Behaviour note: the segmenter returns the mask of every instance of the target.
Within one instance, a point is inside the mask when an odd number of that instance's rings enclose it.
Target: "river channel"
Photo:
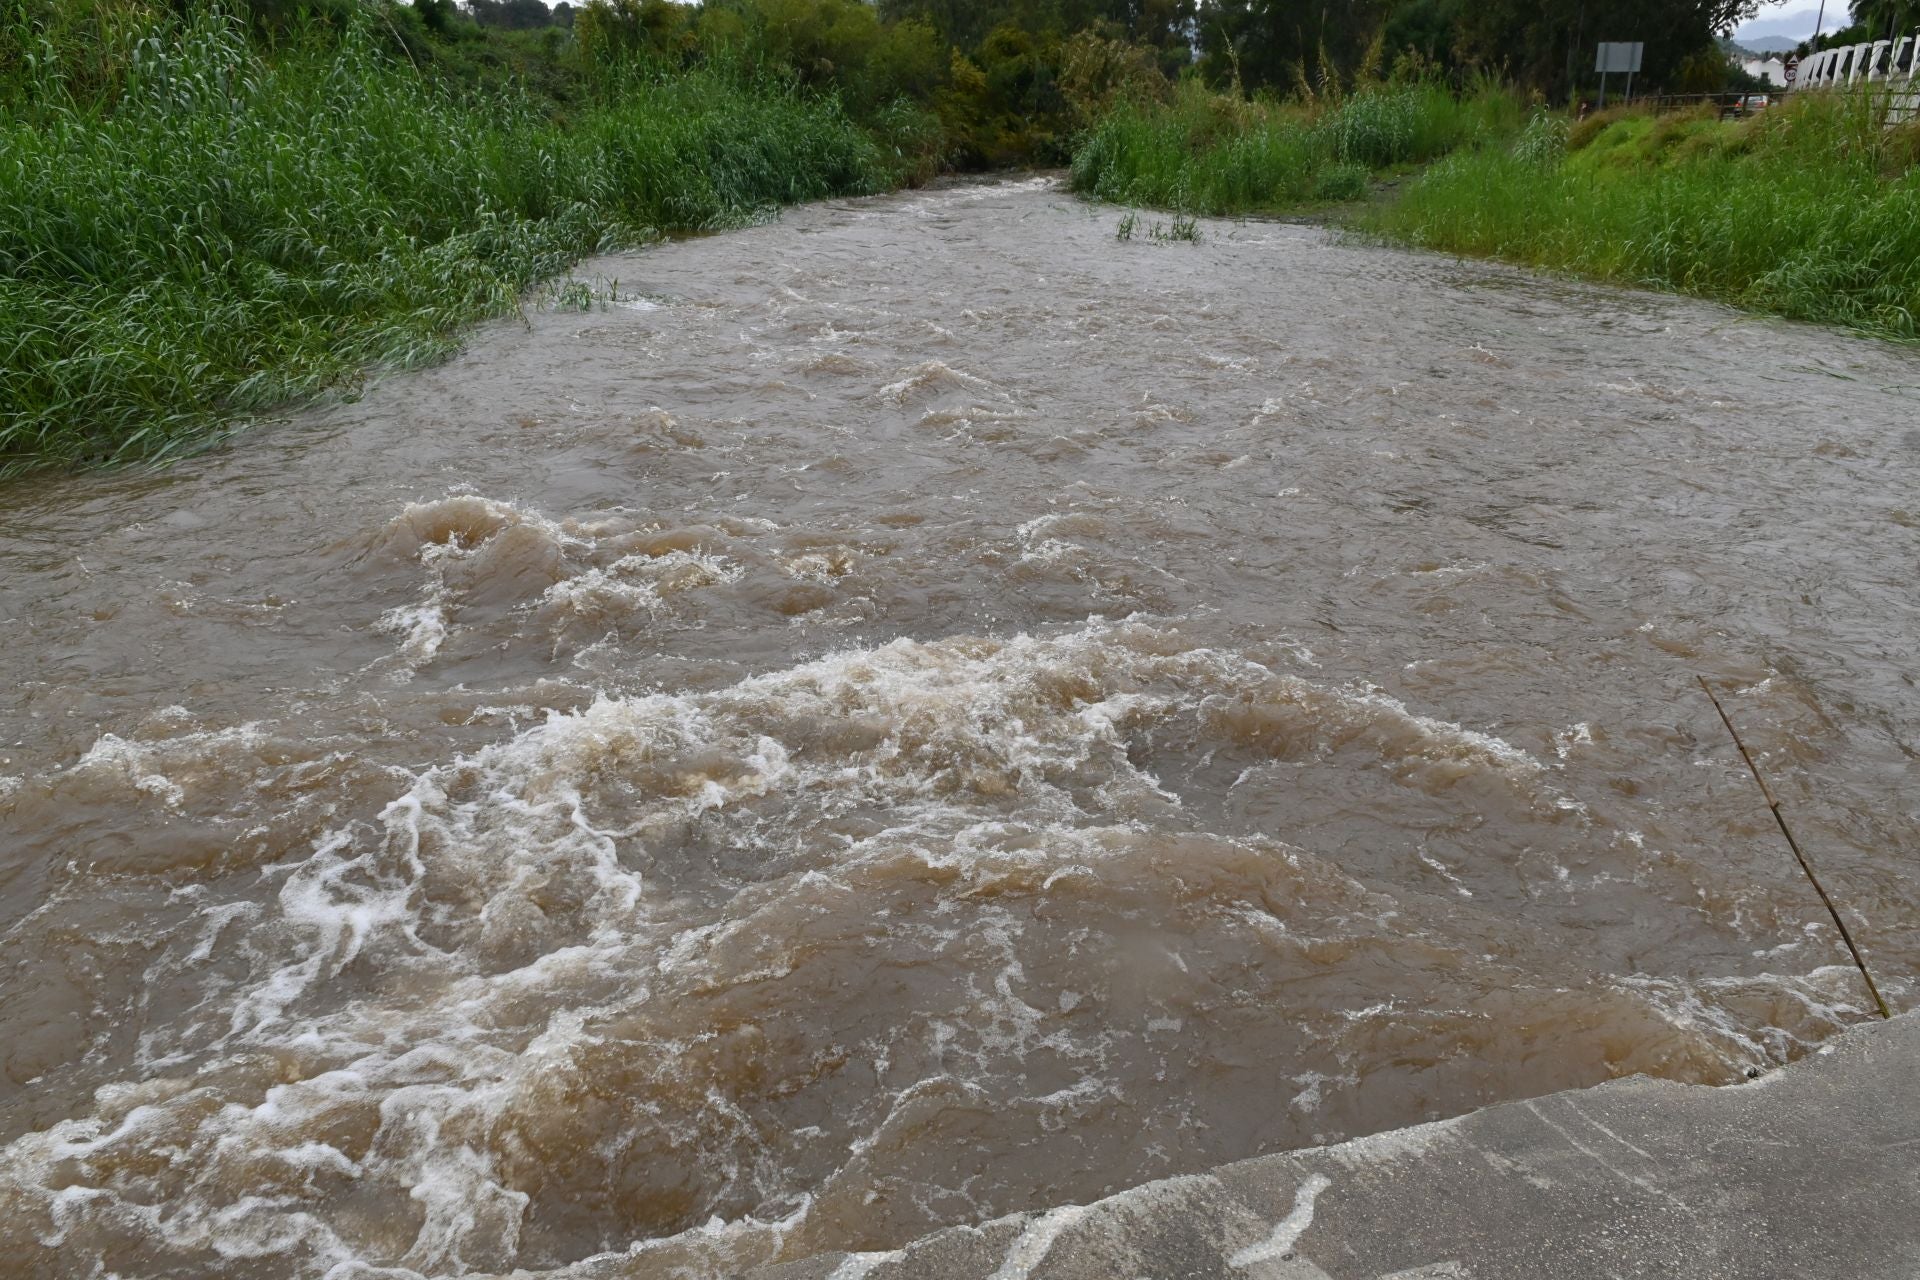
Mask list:
[[[1310,226],[1203,221],[1199,244],[1116,238],[1118,216],[1035,177],[808,206],[757,227],[582,264],[601,301],[482,327],[457,359],[253,430],[171,469],[14,483],[0,501],[0,1248],[20,1276],[723,1275],[828,1249],[884,1250],[929,1230],[1636,1073],[1718,1085],[1773,1069],[1872,1013],[1859,977],[1695,678],[1714,681],[1897,1010],[1920,986],[1920,362],[1911,351],[1711,306],[1362,244]]]

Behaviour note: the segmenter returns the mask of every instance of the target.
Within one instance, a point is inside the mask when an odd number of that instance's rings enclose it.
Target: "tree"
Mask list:
[[[1376,39],[1387,63],[1411,52],[1422,62],[1459,73],[1476,70],[1507,76],[1531,88],[1559,95],[1583,83],[1598,40],[1636,40],[1646,43],[1645,84],[1660,84],[1758,7],[1755,0],[1202,0],[1195,17],[1205,72],[1217,84],[1238,76],[1247,88],[1293,89],[1303,81],[1311,87],[1329,75],[1350,76],[1372,53]],[[1872,3],[1920,4],[1920,0],[1867,0]]]
[[[1920,24],[1920,0],[1854,0],[1850,10],[1854,22],[1865,29],[1869,39],[1898,39],[1904,35],[1911,35]]]
[[[1682,66],[1698,66],[1698,56],[1716,47],[1717,39],[1757,10],[1756,0],[1477,0],[1461,7],[1456,51],[1468,65],[1507,73],[1522,83],[1557,96],[1572,94],[1591,82],[1594,51],[1600,41],[1635,41],[1646,45],[1639,82],[1648,88],[1678,84]]]
[[[1319,82],[1324,72],[1349,73],[1360,64],[1389,16],[1388,0],[1208,0],[1199,7],[1197,19],[1204,68],[1212,79],[1226,81],[1237,75],[1246,87],[1286,89]]]
[[[479,25],[516,30],[525,30],[542,28],[553,24],[553,13],[542,0],[468,0],[470,12]]]
[[[437,35],[444,35],[448,33],[456,11],[454,0],[413,0],[413,7],[427,30]]]

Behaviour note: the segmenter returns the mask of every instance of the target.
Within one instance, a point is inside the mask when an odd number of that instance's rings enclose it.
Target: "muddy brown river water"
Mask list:
[[[1633,1073],[1720,1084],[1784,1063],[1870,1013],[1858,977],[1694,678],[1715,680],[1898,1010],[1913,1006],[1920,969],[1920,361],[1912,352],[1704,305],[1344,242],[1312,227],[1207,222],[1200,245],[1116,241],[1116,218],[1035,178],[808,207],[765,226],[584,265],[618,300],[483,328],[460,358],[245,436],[167,471],[14,484],[0,504],[0,1249],[19,1276],[360,1278],[498,1272],[719,1276],[825,1249],[884,1250],[926,1230]]]

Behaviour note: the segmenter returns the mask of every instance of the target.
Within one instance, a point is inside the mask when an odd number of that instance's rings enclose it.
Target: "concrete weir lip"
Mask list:
[[[1854,1028],[1806,1058],[1747,1084],[1712,1089],[1639,1077],[1489,1108],[1460,1117],[1325,1147],[1245,1160],[1204,1174],[1150,1183],[1099,1201],[943,1230],[889,1253],[825,1255],[755,1272],[756,1280],[1349,1280],[1590,1280],[1603,1277],[1879,1278],[1920,1278],[1920,1013]]]

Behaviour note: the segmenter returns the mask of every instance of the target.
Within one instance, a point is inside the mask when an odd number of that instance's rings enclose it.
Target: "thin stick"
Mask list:
[[[1801,868],[1824,904],[1864,981],[1881,1016],[1890,1020],[1891,1013],[1867,967],[1863,957],[1843,919],[1787,825],[1780,806],[1719,700],[1703,676],[1695,676],[1711,701],[1746,763],[1779,827]]]

